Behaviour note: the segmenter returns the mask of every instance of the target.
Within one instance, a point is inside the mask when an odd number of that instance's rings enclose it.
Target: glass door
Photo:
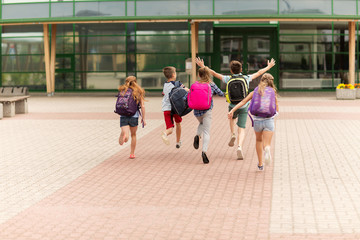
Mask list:
[[[75,89],[74,82],[75,63],[74,56],[73,54],[57,54],[56,56],[55,69],[55,88],[59,90],[74,89]]]
[[[276,28],[263,28],[259,29],[255,28],[215,28],[214,55],[214,70],[223,74],[229,75],[230,73],[229,63],[233,60],[241,61],[243,68],[242,74],[251,74],[257,72],[258,70],[267,66],[267,60],[272,58],[277,59],[277,49],[278,43],[276,40]],[[276,85],[278,85],[278,66],[276,65],[270,72],[274,76]],[[250,84],[250,89],[254,89],[258,84],[261,78],[256,78]],[[224,90],[225,88],[225,84],[215,80]]]

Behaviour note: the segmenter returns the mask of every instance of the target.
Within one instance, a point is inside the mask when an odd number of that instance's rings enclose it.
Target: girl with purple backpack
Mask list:
[[[137,83],[135,76],[130,76],[126,78],[125,83],[118,88],[119,92],[119,97],[117,103],[118,106],[115,108],[121,108],[116,110],[117,113],[120,114],[120,123],[121,133],[119,139],[119,144],[122,145],[129,140],[129,131],[131,135],[130,159],[135,159],[136,136],[137,129],[138,123],[138,119],[141,111],[142,122],[143,128],[146,124],[145,117],[145,103],[144,105],[145,91]],[[126,105],[126,107],[120,106],[122,105]],[[135,112],[133,109],[135,105]],[[121,98],[122,102],[119,102]]]
[[[202,159],[204,164],[208,164],[209,160],[206,154],[210,140],[210,130],[212,118],[212,112],[213,104],[212,95],[217,95],[225,97],[225,95],[212,81],[210,75],[209,69],[207,67],[203,67],[198,70],[200,80],[194,83],[191,87],[188,96],[188,104],[190,108],[194,109],[194,114],[199,122],[196,135],[194,139],[193,145],[195,149],[199,149],[199,142],[201,137],[203,137],[202,154]]]
[[[264,159],[266,164],[270,164],[271,160],[270,145],[273,134],[275,127],[274,122],[274,118],[277,114],[279,110],[278,105],[276,89],[275,85],[273,81],[274,79],[272,75],[266,72],[262,77],[258,86],[244,99],[233,108],[228,114],[229,119],[231,119],[235,111],[244,105],[251,100],[249,111],[253,116],[253,125],[256,137],[256,150],[258,158],[258,168],[260,171],[264,171],[263,156],[263,149],[264,151]]]

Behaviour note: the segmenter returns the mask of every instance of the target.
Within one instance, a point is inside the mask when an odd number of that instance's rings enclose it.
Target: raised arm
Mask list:
[[[215,77],[221,80],[222,82],[223,80],[223,75],[216,72],[208,67],[209,69],[210,74]],[[200,67],[203,68],[201,67],[205,67],[205,65],[203,59],[200,59],[198,56],[195,60],[196,64]]]
[[[230,119],[232,118],[235,111],[246,104],[246,103],[252,99],[253,95],[254,92],[251,92],[250,94],[239,103],[230,111],[229,110],[228,117]]]
[[[260,76],[272,68],[275,64],[275,60],[272,58],[270,62],[268,59],[267,63],[267,67],[266,67],[262,69],[258,70],[259,71],[251,75],[252,77],[252,79],[254,79]]]

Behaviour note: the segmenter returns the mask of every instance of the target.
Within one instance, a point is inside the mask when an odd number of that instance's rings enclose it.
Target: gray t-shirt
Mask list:
[[[172,82],[167,82],[164,84],[163,91],[162,107],[162,111],[171,111],[171,105],[169,97],[169,94],[171,91],[175,86],[175,81],[170,81]],[[184,87],[184,85],[180,82],[181,87]]]
[[[252,80],[252,75],[244,75],[240,73],[241,74],[228,75],[224,75],[222,81],[223,79],[223,82],[227,84],[230,80],[232,76],[243,76],[247,82],[247,83],[249,87],[249,84]],[[240,108],[240,109],[247,108],[249,106],[250,100],[249,102],[245,104],[245,105]],[[232,108],[236,106],[236,104],[229,103],[230,107],[232,107]]]

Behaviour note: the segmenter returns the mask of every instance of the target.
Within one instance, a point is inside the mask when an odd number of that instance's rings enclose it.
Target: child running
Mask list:
[[[199,122],[199,124],[197,129],[197,133],[194,139],[193,145],[195,149],[199,149],[199,142],[202,135],[203,135],[202,155],[203,163],[208,165],[209,160],[206,154],[210,140],[210,131],[212,116],[213,101],[211,98],[211,107],[207,110],[194,110],[194,114]],[[211,90],[211,95],[218,95],[224,97],[225,95],[216,85],[216,84],[212,82],[209,70],[207,67],[201,67],[198,72],[200,79],[198,82],[202,84],[210,84]]]
[[[277,98],[277,91],[273,81],[274,79],[271,74],[265,73],[262,77],[258,86],[243,100],[234,107],[228,114],[228,118],[231,119],[235,111],[240,108],[252,99],[250,106],[250,112],[255,112],[260,113],[253,116],[254,118],[254,129],[256,137],[256,150],[258,158],[258,171],[264,171],[263,156],[263,149],[264,151],[264,158],[266,164],[270,164],[271,160],[270,146],[273,134],[275,127],[274,122],[274,118],[277,114],[279,110]]]
[[[138,126],[139,110],[132,116],[126,116],[120,115],[120,121],[121,133],[119,139],[119,144],[122,145],[128,141],[129,137],[129,130],[131,135],[131,141],[130,158],[133,159],[135,158],[136,138],[136,134]],[[132,96],[138,105],[140,106],[143,126],[147,125],[146,124],[145,117],[145,103],[144,105],[145,91],[137,83],[136,77],[130,76],[125,79],[125,84],[118,88],[120,94],[124,96],[128,89],[132,89]]]
[[[172,134],[174,126],[174,120],[176,124],[176,148],[180,148],[181,146],[181,124],[182,120],[181,116],[172,113],[171,110],[171,105],[169,97],[169,94],[174,87],[175,87],[175,83],[177,75],[176,72],[176,68],[171,66],[168,66],[163,69],[164,76],[166,77],[167,81],[164,85],[163,90],[162,110],[164,113],[164,118],[166,126],[166,130],[160,134],[162,135],[161,136],[163,141],[166,145],[170,145],[170,142],[168,138],[169,135]],[[188,91],[188,90],[180,81],[179,83],[180,87],[182,87]]]
[[[229,119],[230,130],[231,134],[230,140],[228,144],[231,147],[233,147],[236,139],[237,139],[237,159],[241,161],[244,157],[242,148],[245,137],[245,129],[247,118],[248,104],[245,105],[238,109],[233,115],[232,119]],[[230,62],[230,69],[231,75],[223,75],[218,73],[211,69],[209,69],[211,75],[219,79],[227,84],[232,78],[237,78],[242,77],[246,80],[248,88],[250,82],[254,79],[260,76],[267,71],[272,68],[275,64],[275,60],[271,58],[271,61],[268,61],[266,67],[257,71],[257,72],[250,75],[242,75],[242,64],[238,61],[234,60]],[[205,67],[203,59],[197,58],[196,62],[199,67]],[[229,103],[229,112],[236,104]],[[236,138],[235,131],[235,123],[237,126],[237,136]]]

